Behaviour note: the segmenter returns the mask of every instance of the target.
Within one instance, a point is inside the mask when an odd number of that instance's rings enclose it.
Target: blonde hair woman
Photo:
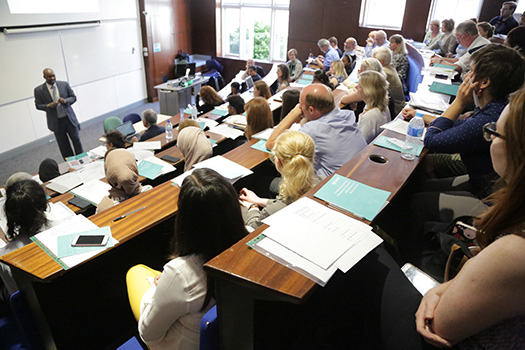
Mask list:
[[[400,34],[396,34],[391,36],[390,41],[390,48],[393,54],[392,63],[396,70],[401,80],[403,85],[404,91],[407,91],[406,86],[406,82],[408,74],[409,64],[408,58],[407,56],[408,52],[406,46],[404,38]]]
[[[344,64],[341,60],[335,60],[330,63],[330,80],[334,86],[336,86],[343,82],[344,80],[348,78],[348,76],[345,69]]]
[[[261,97],[256,97],[249,101],[245,106],[246,112],[247,126],[245,130],[245,135],[248,140],[250,140],[252,135],[269,128],[273,128],[273,117],[272,112],[267,101]]]
[[[271,159],[272,159],[278,172],[282,175],[282,179],[279,189],[279,194],[276,199],[272,199],[260,198],[253,192],[245,188],[241,189],[240,196],[243,206],[243,217],[246,225],[256,228],[262,224],[262,220],[290,204],[302,196],[318,183],[313,164],[313,160],[315,152],[315,145],[313,139],[305,133],[289,130],[279,136],[272,151]],[[260,206],[263,210],[258,210]]]
[[[269,86],[263,81],[261,80],[254,83],[254,97],[262,97],[268,100],[271,96],[271,94]]]
[[[358,126],[365,137],[368,144],[381,132],[380,126],[388,122],[390,118],[390,112],[388,108],[388,83],[385,77],[379,73],[374,71],[367,71],[360,74],[359,83],[356,89],[358,94],[366,104],[363,112],[359,116]]]

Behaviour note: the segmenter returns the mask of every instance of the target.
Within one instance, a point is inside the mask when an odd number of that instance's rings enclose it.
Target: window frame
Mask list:
[[[429,11],[427,20],[426,29],[428,29],[430,25],[431,21],[435,18],[434,12],[435,13],[437,7],[437,3],[441,0],[432,0],[431,3]],[[478,6],[477,13],[474,17],[479,19],[479,15],[480,15],[484,0],[478,0]],[[456,18],[450,17],[446,17],[448,18],[436,18],[441,21],[445,19],[449,19],[450,18],[454,19],[455,25],[456,27],[460,22],[455,19]]]
[[[403,26],[404,18],[406,10],[407,0],[404,0],[404,6],[403,17],[401,20],[399,27],[395,26],[382,25],[376,24],[372,24],[368,22],[369,14],[370,2],[375,0],[362,0],[361,3],[360,13],[359,20],[359,27],[364,28],[380,29],[387,30],[401,31]]]
[[[217,0],[216,10],[217,26],[217,52],[218,56],[243,60],[254,57],[243,57],[244,51],[245,53],[246,41],[240,40],[239,45],[239,54],[227,53],[225,49],[229,44],[228,38],[223,29],[224,10],[229,9],[239,9],[239,33],[243,33],[242,16],[243,8],[267,9],[271,9],[270,28],[269,62],[286,62],[286,57],[283,59],[275,59],[274,54],[277,49],[274,40],[276,37],[276,11],[285,11],[289,14],[289,4],[278,4],[276,0],[272,0],[271,3],[246,3],[242,0],[239,0],[238,3],[227,3]],[[266,61],[264,60],[256,59],[260,61]]]

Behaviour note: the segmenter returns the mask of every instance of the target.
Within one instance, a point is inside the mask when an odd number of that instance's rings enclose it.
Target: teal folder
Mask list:
[[[251,146],[251,148],[268,153],[271,153],[271,151],[266,148],[266,144],[267,140],[259,140],[258,142]]]
[[[380,135],[376,140],[374,143],[374,145],[389,149],[396,151],[401,152],[401,147],[388,141],[391,138]],[[423,149],[423,145],[412,145],[416,147],[416,151],[411,153],[416,155],[417,156],[421,155],[420,154]]]
[[[225,116],[228,114],[228,110],[220,109],[215,108],[211,113],[212,115]]]
[[[140,176],[143,176],[147,178],[152,180],[156,178],[160,173],[163,167],[161,165],[150,162],[146,160],[142,160],[139,164],[138,167],[138,171]]]
[[[446,94],[452,96],[456,96],[459,88],[459,85],[444,84],[439,82],[433,82],[431,85],[429,90],[433,92],[441,93]]]
[[[314,194],[315,197],[327,202],[341,209],[345,210],[365,219],[371,221],[381,210],[389,196],[390,192],[374,188],[353,180],[349,179],[337,174],[335,174],[331,179]]]
[[[440,68],[450,69],[451,71],[455,69],[455,68],[451,66],[438,63],[435,63],[431,66],[435,67]]]

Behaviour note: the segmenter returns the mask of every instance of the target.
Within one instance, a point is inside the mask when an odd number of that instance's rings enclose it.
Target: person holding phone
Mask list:
[[[247,234],[242,218],[240,206],[236,191],[228,181],[212,169],[197,169],[184,180],[181,187],[178,203],[179,208],[171,250],[170,261],[165,265],[162,274],[143,265],[138,265],[130,269],[126,277],[129,297],[132,310],[139,323],[139,334],[150,349],[180,349],[199,350],[199,327],[202,316],[215,304],[213,279],[209,278],[203,268],[204,263],[227,249]],[[145,277],[149,277],[154,280],[151,285]],[[204,221],[201,213],[207,213]]]

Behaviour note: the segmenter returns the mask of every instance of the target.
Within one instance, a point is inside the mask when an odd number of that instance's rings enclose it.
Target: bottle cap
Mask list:
[[[416,112],[415,116],[418,117],[423,117],[424,116],[423,112]]]

